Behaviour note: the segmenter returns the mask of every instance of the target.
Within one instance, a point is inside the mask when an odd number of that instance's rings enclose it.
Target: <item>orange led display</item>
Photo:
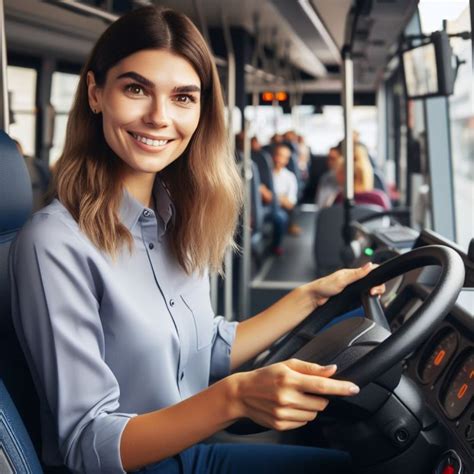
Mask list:
[[[283,91],[279,91],[275,93],[275,96],[276,100],[281,101],[286,101],[288,97],[287,93]]]
[[[460,399],[462,399],[466,392],[468,387],[468,385],[464,383],[459,390],[457,394],[457,398]]]
[[[266,102],[271,102],[275,100],[280,102],[284,102],[288,99],[288,95],[286,92],[282,91],[274,92],[276,93],[269,91],[264,91],[261,96],[263,101]]]
[[[263,92],[262,95],[262,100],[266,102],[270,102],[274,100],[274,96],[273,92]]]
[[[437,366],[439,366],[443,360],[446,354],[447,353],[443,350],[441,350],[437,355],[434,361],[434,365]]]

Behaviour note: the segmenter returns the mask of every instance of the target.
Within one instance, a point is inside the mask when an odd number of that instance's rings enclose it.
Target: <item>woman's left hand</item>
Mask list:
[[[366,276],[376,266],[370,262],[362,267],[351,269],[341,269],[329,275],[313,281],[307,284],[307,288],[310,293],[314,303],[314,309],[322,305],[331,297],[341,292],[348,285]],[[374,296],[383,294],[385,291],[385,285],[383,284],[372,288],[371,287],[370,294]]]

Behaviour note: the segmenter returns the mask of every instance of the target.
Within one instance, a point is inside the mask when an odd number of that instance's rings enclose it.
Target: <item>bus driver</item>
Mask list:
[[[203,38],[187,17],[171,10],[145,6],[122,17],[102,34],[84,67],[69,120],[64,151],[55,169],[55,200],[33,216],[20,233],[11,252],[11,270],[14,323],[40,397],[43,440],[43,461],[50,466],[64,463],[75,473],[119,473],[130,471],[160,473],[347,472],[350,457],[344,452],[307,447],[266,445],[199,444],[205,439],[244,416],[272,429],[287,430],[305,425],[327,406],[326,394],[346,396],[359,392],[351,382],[331,379],[336,369],[292,359],[250,372],[230,373],[261,352],[303,320],[311,312],[350,283],[368,274],[370,267],[341,271],[297,288],[268,309],[239,324],[215,317],[210,305],[208,271],[220,270],[225,249],[231,244],[241,203],[241,181],[227,148],[221,91],[215,66]],[[381,293],[383,286],[372,289],[373,294]]]

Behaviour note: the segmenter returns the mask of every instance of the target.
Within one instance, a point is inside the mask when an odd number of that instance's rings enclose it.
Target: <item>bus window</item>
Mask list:
[[[37,71],[31,68],[12,66],[8,66],[7,71],[7,76],[10,99],[10,109],[12,113],[11,121],[9,129],[10,135],[20,143],[24,154],[30,156],[35,156],[36,122],[35,97],[36,93]]]
[[[454,189],[454,200],[456,220],[456,233],[457,241],[463,248],[467,248],[474,231],[474,218],[472,211],[474,200],[474,100],[472,85],[472,49],[471,40],[465,40],[458,38],[451,38],[450,42],[454,53],[460,60],[466,62],[459,67],[453,95],[449,96],[449,117]],[[433,31],[443,29],[441,17],[447,19],[447,33],[457,33],[471,30],[468,0],[462,0],[457,2],[446,1],[438,2],[426,1],[420,4],[420,16],[423,33],[429,34]]]
[[[50,153],[50,167],[56,162],[62,152],[63,149],[67,123],[69,112],[72,106],[75,91],[79,80],[79,76],[75,74],[59,72],[54,72],[52,80],[51,102],[55,109],[56,113],[53,146]]]
[[[294,114],[284,114],[282,107],[261,106],[256,109],[251,106],[246,107],[245,117],[253,123],[253,130],[262,144],[269,143],[271,136],[275,133],[283,133],[289,130],[294,129],[304,137],[313,154],[325,155],[331,147],[335,146],[343,139],[344,131],[342,107],[334,105],[326,105],[320,108],[318,113],[314,113],[315,106],[302,105],[294,108]],[[377,156],[377,119],[375,106],[356,106],[353,111],[354,128],[360,133],[360,141],[364,143],[373,157]],[[295,124],[295,116],[298,117]]]

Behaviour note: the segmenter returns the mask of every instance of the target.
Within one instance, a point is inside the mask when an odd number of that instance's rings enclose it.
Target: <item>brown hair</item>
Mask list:
[[[210,53],[199,31],[186,16],[169,9],[147,6],[136,10],[122,17],[110,26],[100,37],[83,69],[68,123],[64,150],[55,167],[55,194],[76,220],[82,230],[99,249],[114,256],[124,243],[132,250],[132,235],[119,219],[118,212],[123,192],[121,177],[122,160],[116,156],[106,142],[102,131],[101,116],[93,114],[89,106],[87,90],[87,71],[93,71],[97,86],[103,87],[106,81],[107,72],[122,59],[136,52],[147,49],[165,49],[184,58],[193,66],[201,81],[201,112],[198,126],[184,153],[160,173],[170,192],[176,212],[170,241],[179,263],[188,273],[208,269],[220,271],[225,250],[233,243],[233,235],[242,201],[241,182],[234,159],[229,151],[224,116],[224,107],[218,75]]]

